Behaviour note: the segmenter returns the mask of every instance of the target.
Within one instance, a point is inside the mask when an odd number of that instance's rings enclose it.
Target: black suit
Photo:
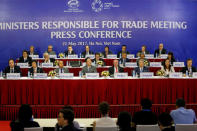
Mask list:
[[[188,67],[183,67],[181,70],[181,72],[185,74],[186,72],[187,70],[189,74],[189,72]],[[196,72],[196,68],[194,67],[190,67],[192,68],[192,72]]]
[[[102,55],[105,57],[103,58],[107,58],[107,56],[105,52],[106,51],[102,52]],[[108,53],[108,55],[113,54],[110,50]]]
[[[86,57],[86,51],[84,51],[83,53],[82,51],[81,57],[84,58]],[[91,51],[89,51],[89,55],[93,55],[94,53]]]
[[[114,66],[113,66],[109,68],[109,74],[112,75],[113,75],[115,71],[114,70]],[[124,72],[124,69],[123,68],[119,66],[118,68],[118,72]]]
[[[120,51],[119,53],[118,51],[117,57],[120,58],[120,55],[123,55],[121,54],[125,52]],[[124,53],[129,54],[131,54],[127,51]]]
[[[21,71],[19,66],[14,66],[14,72],[12,73],[20,73],[21,75]],[[10,66],[9,66],[7,67],[6,67],[4,71],[2,72],[6,74],[9,73],[10,73]]]
[[[68,55],[74,55],[76,53],[73,51],[72,50],[70,54],[69,51],[65,51],[64,53],[66,58]]]
[[[155,58],[157,53],[157,56],[162,54],[166,54],[167,53],[166,49],[162,49],[161,54],[158,48],[156,51],[155,49],[154,56]]]
[[[82,130],[76,128],[72,125],[69,125],[64,127],[60,130],[60,127],[57,123],[55,129],[56,127],[56,131],[82,131]]]
[[[37,55],[39,54],[35,52],[34,51],[32,55]],[[31,51],[28,51],[28,55],[31,55],[30,52]]]
[[[21,122],[20,123],[17,119],[17,121],[13,121],[10,123],[11,131],[24,131],[24,128],[36,127],[40,127],[38,123],[33,121]]]
[[[126,62],[130,62],[130,59],[126,58],[127,59],[120,58],[119,61],[122,65],[123,64],[124,67],[125,65]]]
[[[26,61],[25,59],[24,61],[24,57],[20,57],[19,59],[19,63],[29,63],[27,64],[31,65],[32,59],[31,57],[27,57]]]
[[[43,69],[38,67],[37,68],[36,73],[44,73]],[[32,74],[34,74],[34,70],[32,66],[31,69],[30,67],[28,71]]]

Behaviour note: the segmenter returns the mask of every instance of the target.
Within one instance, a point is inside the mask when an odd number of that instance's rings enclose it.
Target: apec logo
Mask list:
[[[91,7],[92,5],[92,10],[98,13],[99,12],[101,12],[103,10],[109,9],[117,7],[121,7],[118,5],[116,5],[112,2],[103,3],[101,0],[95,0],[93,1]]]
[[[66,7],[69,9],[65,10],[63,11],[65,12],[82,12],[84,11],[79,9],[80,4],[79,0],[70,0],[66,3]]]

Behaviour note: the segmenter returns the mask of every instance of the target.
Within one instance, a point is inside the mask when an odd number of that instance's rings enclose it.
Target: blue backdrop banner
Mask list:
[[[41,58],[48,45],[53,45],[54,49],[57,53],[64,52],[69,44],[73,45],[75,52],[79,53],[83,51],[85,45],[90,45],[91,50],[94,52],[100,52],[104,50],[104,46],[108,45],[113,53],[116,53],[121,50],[121,45],[127,45],[128,51],[132,54],[136,54],[142,45],[146,45],[148,49],[152,54],[160,42],[164,43],[164,48],[175,53],[174,54],[177,61],[184,61],[188,58],[194,58],[194,64],[197,65],[195,58],[197,55],[197,14],[197,0],[57,0],[44,0],[46,1],[35,0],[31,1],[27,0],[1,0],[0,5],[0,68],[1,70],[8,65],[8,59],[12,58],[16,59],[22,55],[22,50],[27,49],[32,45],[34,45]]]

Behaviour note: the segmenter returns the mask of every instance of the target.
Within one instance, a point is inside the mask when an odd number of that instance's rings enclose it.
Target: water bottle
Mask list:
[[[70,66],[68,64],[68,61],[66,61],[66,66]]]
[[[118,58],[121,58],[122,57],[122,53],[120,53],[120,57]]]
[[[79,76],[81,79],[82,75],[82,72],[80,70],[79,72]]]
[[[28,70],[28,78],[30,78],[30,72]]]
[[[80,59],[81,57],[81,52],[80,54]]]
[[[186,77],[188,77],[188,70],[186,70]]]
[[[136,74],[134,69],[132,74],[134,78],[135,76],[136,78]]]
[[[39,60],[37,63],[37,67],[39,67]]]
[[[158,54],[156,52],[156,58],[158,58]]]
[[[3,77],[2,72],[1,70],[0,75],[0,77]]]

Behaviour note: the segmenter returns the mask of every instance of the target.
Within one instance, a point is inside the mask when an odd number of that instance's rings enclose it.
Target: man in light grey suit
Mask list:
[[[90,58],[88,56],[85,60],[86,64],[87,65],[83,67],[82,69],[82,73],[83,77],[86,73],[97,73],[97,70],[95,66],[92,66],[92,62]]]
[[[68,69],[64,67],[64,65],[63,61],[59,61],[58,65],[59,67],[54,70],[55,72],[59,74],[64,73],[69,73],[69,70]]]

